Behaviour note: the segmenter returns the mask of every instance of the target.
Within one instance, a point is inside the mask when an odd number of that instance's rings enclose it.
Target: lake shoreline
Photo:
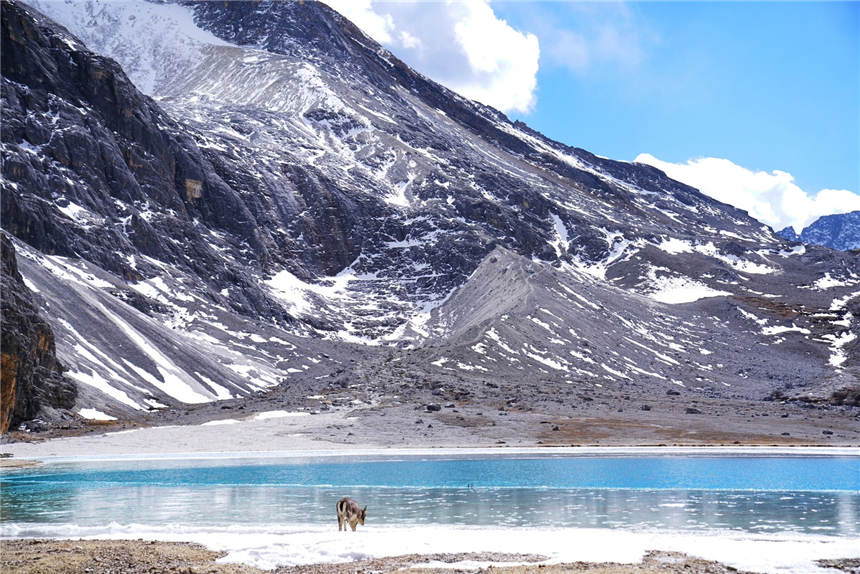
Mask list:
[[[465,412],[431,413],[400,408],[383,409],[333,410],[312,414],[297,411],[263,410],[249,413],[240,418],[199,419],[195,424],[169,424],[154,426],[97,425],[90,434],[75,436],[41,435],[37,433],[15,433],[4,436],[0,452],[18,459],[41,459],[53,457],[136,455],[198,455],[208,453],[276,453],[293,452],[354,454],[365,451],[387,451],[438,452],[442,450],[468,451],[474,449],[498,452],[528,449],[543,452],[586,452],[590,449],[652,449],[663,452],[689,447],[689,453],[719,449],[779,449],[789,453],[812,447],[831,453],[843,448],[860,450],[860,434],[853,440],[836,440],[841,431],[817,430],[826,439],[817,442],[797,440],[782,436],[782,428],[800,423],[792,418],[766,417],[755,420],[769,421],[774,437],[754,435],[747,441],[734,440],[735,434],[716,435],[711,431],[689,429],[681,439],[661,441],[657,424],[624,425],[608,430],[606,420],[592,418],[566,422],[532,413],[501,411],[494,413],[479,411],[471,419]],[[682,415],[687,425],[692,421],[730,425],[733,421],[707,421],[697,415]],[[579,434],[574,438],[565,433],[566,425],[575,425]]]
[[[0,569],[4,572],[138,572],[154,566],[149,558],[122,563],[121,568],[93,569],[91,562],[149,555],[163,543],[197,543],[208,558],[246,565],[248,569],[214,570],[220,572],[270,571],[309,574],[353,574],[357,571],[392,572],[408,565],[396,561],[404,555],[448,557],[480,552],[492,563],[504,554],[541,555],[556,573],[583,571],[554,565],[587,564],[586,570],[620,573],[647,572],[703,572],[822,573],[813,564],[823,559],[851,565],[858,562],[856,511],[860,506],[856,484],[848,491],[828,486],[809,494],[768,490],[697,491],[698,486],[672,486],[673,490],[634,488],[622,483],[604,489],[590,486],[572,491],[536,489],[533,496],[494,487],[472,489],[467,476],[507,476],[505,468],[489,474],[485,465],[506,451],[471,449],[491,458],[449,480],[425,489],[451,489],[450,495],[417,495],[415,490],[398,491],[382,481],[376,490],[346,485],[336,467],[361,470],[361,476],[374,476],[366,461],[335,459],[308,461],[308,452],[287,453],[294,458],[279,461],[274,452],[245,479],[238,491],[230,488],[230,468],[245,468],[244,457],[231,452],[231,458],[137,456],[129,468],[128,457],[47,459],[41,470],[9,470],[2,532],[3,560]],[[108,519],[71,518],[55,523],[31,519],[34,475],[59,472],[65,484],[91,484],[93,495],[76,495],[72,507],[112,509]],[[334,502],[346,492],[372,507],[367,525],[346,533],[335,530]],[[558,476],[570,474],[555,467],[569,463],[555,457],[535,461],[534,449],[519,449],[511,464],[526,464],[544,486],[548,464]],[[185,473],[183,480],[198,485],[190,469],[198,468],[205,478],[198,495],[184,489],[175,499],[160,487],[178,464]],[[689,467],[707,465],[715,476],[727,476],[715,457],[691,461],[689,455],[661,460],[659,466],[683,464],[686,471],[668,473],[698,477],[702,468],[692,473]],[[732,465],[766,465],[770,473],[737,469],[739,476],[777,477],[779,484],[789,484],[771,459],[724,457]],[[426,465],[440,465],[425,453],[410,458],[401,452],[387,460],[415,468],[417,476],[427,476]],[[127,471],[143,486],[126,497],[113,491],[106,506],[100,484],[125,484]],[[672,554],[691,568],[652,564],[646,569],[635,569],[655,550]],[[856,467],[857,456],[847,459],[796,459],[797,465]],[[608,449],[591,449],[594,460],[569,461],[588,468],[587,476],[606,476],[605,469],[591,468]],[[626,466],[643,464],[632,457],[608,462],[615,476],[629,476]],[[297,477],[317,491],[311,496],[272,486],[297,485]],[[315,486],[306,462],[320,463],[326,485]],[[434,567],[478,573],[490,564]],[[538,513],[538,517],[509,512],[503,500]],[[46,559],[46,554],[60,566],[25,569],[24,565]],[[441,462],[463,470],[463,462],[455,456],[442,454]],[[605,523],[603,515],[618,515],[630,528]],[[168,546],[157,553],[190,552],[189,546]],[[138,474],[140,464],[158,468],[152,476]],[[26,507],[22,515],[12,503],[20,493]],[[119,474],[104,475],[103,467],[126,466]],[[174,512],[176,500],[196,518]],[[537,567],[509,571],[518,574],[538,574]],[[829,476],[845,475],[844,468],[822,470]],[[77,462],[87,471],[78,477],[70,467]],[[483,520],[472,522],[473,509],[482,509]],[[96,546],[86,552],[87,545],[68,542],[85,539]],[[289,475],[272,462],[294,466]],[[722,518],[732,513],[747,518],[737,521]],[[118,507],[132,509],[130,514],[112,512]],[[784,510],[773,516],[774,503]],[[20,489],[14,484],[16,475],[21,476]],[[155,572],[164,564],[157,556]],[[49,513],[63,511],[51,504]],[[91,565],[76,570],[77,562]],[[203,565],[199,572],[214,571]],[[623,568],[608,563],[629,564]]]
[[[385,574],[410,570],[424,574],[436,572],[470,572],[483,574],[499,570],[506,574],[561,574],[579,572],[603,574],[742,574],[746,572],[720,562],[693,557],[680,552],[654,550],[646,552],[641,561],[633,563],[611,562],[585,562],[542,564],[542,556],[485,552],[455,553],[434,553],[372,558],[347,562],[280,567],[273,570],[263,570],[244,564],[221,562],[226,553],[211,550],[197,543],[135,540],[106,540],[0,539],[0,570],[9,574],[73,574],[91,572],[121,571],[125,574],[136,574],[171,571],[218,574],[351,574],[358,572]],[[816,561],[816,565],[843,572],[855,573],[860,565],[860,558],[830,558]]]
[[[0,472],[6,469],[26,468],[46,463],[80,462],[200,460],[225,461],[245,459],[299,459],[344,458],[365,459],[432,458],[477,458],[512,457],[521,458],[538,457],[607,457],[619,458],[672,457],[860,457],[860,447],[820,446],[746,446],[703,445],[692,447],[661,446],[563,447],[488,447],[378,448],[369,447],[344,450],[295,450],[273,451],[202,451],[190,453],[178,452],[155,452],[124,454],[107,454],[41,455],[0,458]]]
[[[129,540],[86,540],[9,539],[0,541],[1,554],[0,569],[8,573],[30,572],[32,567],[38,566],[43,574],[62,573],[121,567],[127,574],[173,569],[185,569],[223,574],[240,572],[258,574],[266,571],[247,565],[215,562],[226,553],[213,551],[194,543]],[[360,560],[333,564],[317,564],[277,568],[269,571],[273,574],[289,573],[316,574],[351,574],[358,571],[371,571],[377,573],[395,572],[413,568],[426,572],[442,570],[446,564],[453,570],[462,570],[462,563],[485,563],[484,567],[476,567],[474,571],[485,570],[491,562],[495,569],[511,563],[504,571],[512,573],[546,572],[546,566],[523,564],[538,561],[542,558],[523,555],[498,556],[490,553],[470,553],[466,554],[441,554],[411,555]],[[677,562],[663,562],[660,572],[690,572],[689,558],[676,556]],[[641,572],[640,566],[606,563],[615,572]],[[579,563],[563,570],[595,570],[596,564]],[[725,566],[720,565],[711,572],[730,572]],[[560,565],[554,565],[553,571],[559,571]],[[645,564],[655,561],[646,559]]]
[[[38,436],[0,445],[0,449],[13,457],[0,459],[14,465],[34,461],[48,464],[80,461],[200,459],[370,457],[561,457],[714,456],[729,457],[756,456],[859,457],[860,451],[856,443],[812,444],[759,440],[746,444],[733,444],[735,440],[707,440],[709,434],[681,444],[651,442],[649,434],[616,435],[611,442],[597,436],[584,436],[577,443],[548,440],[557,433],[550,418],[519,413],[486,413],[498,418],[498,427],[485,415],[481,427],[457,426],[455,412],[443,419],[436,413],[368,410],[360,411],[328,411],[314,415],[261,410],[242,419],[206,420],[197,424],[123,428],[117,426],[101,427],[94,434],[39,440]],[[151,563],[137,557],[167,544],[180,543],[185,550],[174,549],[177,553],[188,552],[186,543],[204,543],[200,552],[214,552],[191,572],[259,572],[250,566],[213,563],[226,549],[204,537],[183,536],[153,542],[136,540],[138,532],[115,532],[116,540],[77,542],[72,545],[71,537],[80,538],[81,534],[69,533],[41,543],[43,549],[58,545],[56,552],[30,552],[24,539],[8,537],[0,539],[3,549],[2,571],[6,574],[10,547],[19,547],[21,568],[9,566],[8,572],[65,572],[104,571],[93,558],[105,561],[130,556],[126,572],[170,571],[162,557]],[[631,544],[603,540],[626,534],[605,532],[591,543],[583,542],[585,552],[605,547],[611,554],[577,556],[576,564],[510,567],[506,574],[556,574],[585,571],[625,574],[697,572],[768,571],[734,563],[731,554],[713,547],[708,555],[702,545],[715,544],[715,540],[689,538],[678,545],[640,535],[627,565],[620,565],[621,550],[631,552]],[[405,567],[400,559],[371,554],[368,561],[320,564],[318,558],[303,566],[279,567],[274,572],[300,574],[352,574],[357,570],[387,573]],[[807,549],[813,553],[801,561],[824,559],[857,561],[853,550],[833,553],[828,548],[834,545],[812,542]],[[455,556],[460,550],[481,550],[498,554],[500,547],[482,543],[456,547],[457,553],[433,543],[433,551],[411,550],[423,556]],[[733,542],[740,551],[772,547],[771,556],[784,555],[785,543],[758,539]],[[640,562],[650,549],[675,554],[679,562],[644,566]],[[23,568],[28,561],[41,555],[61,560],[59,569]],[[90,543],[104,545],[84,552],[88,566],[76,571],[78,546],[87,549]],[[375,531],[359,528],[358,537],[349,532],[337,542],[357,542]],[[463,572],[484,572],[487,567],[471,565],[451,568]],[[274,544],[302,544],[288,537],[272,539]],[[770,416],[770,421],[779,424],[793,420]],[[27,471],[1,468],[3,474]],[[416,536],[435,536],[421,529]],[[577,530],[578,538],[590,535]],[[230,557],[232,561],[242,562],[242,557]],[[395,546],[392,553],[405,554]],[[389,544],[390,535],[379,543]]]

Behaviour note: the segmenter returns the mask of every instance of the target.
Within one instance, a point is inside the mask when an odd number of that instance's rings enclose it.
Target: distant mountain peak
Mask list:
[[[778,232],[781,237],[792,241],[799,241],[810,244],[826,246],[839,251],[846,251],[860,249],[860,211],[848,212],[850,213],[827,215],[821,217],[797,234],[793,227],[788,227]]]

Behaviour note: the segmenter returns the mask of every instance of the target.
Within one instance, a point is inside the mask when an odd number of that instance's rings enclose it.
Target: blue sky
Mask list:
[[[620,49],[631,53],[571,67],[551,56],[548,36],[542,44],[536,105],[530,114],[511,113],[539,131],[558,140],[611,158],[632,160],[641,153],[649,153],[668,162],[683,162],[699,156],[727,158],[751,170],[788,170],[802,188],[860,190],[860,2],[648,2],[617,4],[554,2],[493,2],[494,12],[517,29],[535,33],[541,40],[549,18],[553,26],[588,37],[590,27],[614,26],[628,35]]]
[[[792,224],[798,231],[822,215],[860,209],[860,2],[764,2],[716,1],[585,2],[561,0],[324,0],[415,69],[468,97],[490,104],[552,138],[612,159],[646,162],[722,201],[736,205],[776,229]]]

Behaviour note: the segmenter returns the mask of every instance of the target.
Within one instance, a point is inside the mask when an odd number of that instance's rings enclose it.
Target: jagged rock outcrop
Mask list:
[[[47,418],[59,418],[47,411],[51,409],[70,409],[74,406],[77,390],[75,383],[63,377],[63,367],[56,357],[54,335],[50,326],[40,315],[31,294],[18,270],[15,249],[8,237],[0,233],[0,252],[3,256],[0,271],[2,278],[2,345],[0,351],[0,378],[2,385],[0,396],[0,433],[17,428],[20,423],[34,420],[40,413]]]
[[[789,226],[777,232],[777,234],[787,240],[792,241],[797,241],[797,242],[801,241],[801,237],[796,232],[793,227]]]
[[[821,217],[797,234],[792,227],[787,227],[777,233],[784,238],[793,241],[800,241],[807,244],[822,245],[841,251],[860,249],[860,211],[848,212],[850,213],[829,215]]]

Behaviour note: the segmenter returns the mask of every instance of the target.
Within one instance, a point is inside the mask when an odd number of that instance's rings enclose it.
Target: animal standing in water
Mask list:
[[[338,520],[339,530],[346,531],[346,525],[351,526],[352,532],[356,530],[357,523],[365,525],[366,510],[366,506],[362,509],[356,501],[348,497],[344,497],[337,502],[336,507]]]

